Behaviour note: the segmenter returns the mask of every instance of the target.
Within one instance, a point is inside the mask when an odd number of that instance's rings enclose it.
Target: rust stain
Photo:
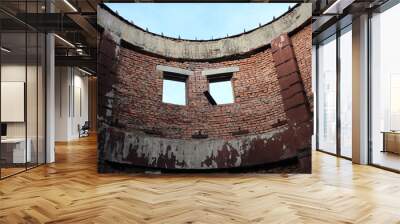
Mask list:
[[[214,161],[215,161],[218,167],[222,167],[226,168],[235,167],[239,156],[239,152],[233,147],[228,143],[225,143],[220,150],[216,151],[218,152],[216,157]]]

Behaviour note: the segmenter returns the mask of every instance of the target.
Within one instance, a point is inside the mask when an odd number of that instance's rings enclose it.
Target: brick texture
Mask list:
[[[313,111],[313,106],[314,100],[313,102],[312,81],[312,53],[311,55],[312,49],[312,37],[311,26],[307,26],[295,34],[291,38],[291,39],[295,55],[302,79],[305,89],[307,98],[309,99],[310,106],[310,110]]]
[[[161,167],[153,162],[168,158],[170,165],[164,167],[173,168],[180,166],[177,161],[171,162],[167,152],[171,147],[154,158],[142,156],[138,151],[136,140],[127,133],[139,133],[138,136],[148,135],[168,139],[191,140],[193,136],[205,135],[210,139],[221,139],[225,142],[223,147],[209,157],[210,165],[218,160],[218,168],[234,167],[238,160],[228,162],[230,158],[241,158],[241,165],[252,165],[270,162],[296,155],[298,151],[311,148],[312,119],[309,106],[312,102],[311,79],[311,26],[308,25],[280,44],[291,46],[277,50],[268,46],[260,51],[243,56],[210,61],[195,61],[173,60],[146,53],[134,48],[120,46],[105,32],[101,35],[99,60],[99,125],[100,129],[99,140],[99,164],[106,157],[102,154],[122,154],[123,148],[128,148],[131,157],[121,157],[121,162],[129,161],[133,164],[140,164],[144,166]],[[235,100],[233,104],[211,106],[203,93],[208,90],[208,79],[200,73],[206,69],[214,69],[238,65],[239,71],[234,73],[232,79]],[[187,80],[187,105],[183,106],[162,103],[163,72],[156,70],[157,65],[171,66],[195,71]],[[268,140],[262,139],[254,139],[244,152],[239,153],[239,148],[233,149],[228,141],[236,139],[246,135],[262,135],[268,133],[280,133]],[[310,172],[310,167],[305,167],[304,172]],[[249,143],[243,140],[238,146]],[[111,130],[118,128],[118,133]],[[305,158],[309,159],[307,150]],[[123,144],[134,144],[129,147]]]
[[[121,48],[119,53],[117,70],[114,79],[116,80],[113,85],[117,95],[113,107],[113,117],[128,130],[156,130],[165,137],[170,138],[189,139],[200,130],[207,133],[210,138],[233,138],[232,133],[241,130],[246,130],[250,133],[264,133],[273,129],[276,123],[287,119],[282,99],[277,70],[279,67],[275,68],[270,48],[243,59],[214,62],[176,62],[148,55],[129,49]],[[234,104],[211,106],[203,94],[208,88],[208,82],[205,76],[201,76],[201,71],[205,69],[226,67],[227,66],[237,66],[241,69],[233,75],[232,81],[235,100]],[[163,72],[155,70],[157,65],[164,65],[177,67],[194,71],[194,75],[189,77],[187,81],[187,106],[181,106],[163,103],[162,96]],[[303,48],[295,47],[296,55],[300,56],[299,65],[307,93],[311,95],[310,76],[310,56],[311,49],[307,52],[308,56],[302,54],[307,53]],[[295,35],[296,40],[294,44],[300,45],[301,35],[305,36],[305,42],[309,32],[301,32]],[[286,72],[290,72],[291,67],[285,67]]]
[[[207,131],[209,137],[222,138],[232,138],[231,133],[239,129],[246,130],[252,133],[262,133],[270,130],[275,122],[286,119],[283,106],[277,77],[270,50],[264,51],[245,59],[215,63],[195,62],[169,62],[165,60],[149,56],[127,49],[121,49],[119,58],[118,81],[114,84],[116,89],[120,91],[119,97],[116,101],[115,116],[119,118],[121,123],[126,124],[128,129],[159,129],[165,137],[186,139],[191,138],[192,134],[199,130]],[[206,77],[201,75],[201,71],[205,69],[225,67],[226,66],[239,66],[241,70],[233,75],[232,82],[235,100],[234,104],[211,106],[203,94],[208,88],[208,82]],[[187,106],[181,106],[163,103],[162,96],[163,73],[154,68],[159,64],[194,70],[195,74],[187,79]]]

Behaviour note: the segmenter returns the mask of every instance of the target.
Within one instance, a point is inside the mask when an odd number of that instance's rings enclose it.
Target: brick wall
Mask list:
[[[234,138],[231,132],[236,132],[240,129],[255,134],[268,132],[280,125],[284,125],[287,118],[284,111],[278,80],[270,48],[242,59],[217,62],[183,62],[171,61],[137,52],[131,49],[121,48],[119,52],[119,57],[114,86],[117,95],[113,107],[113,116],[128,130],[156,130],[165,137],[170,138],[188,139],[199,130],[203,130],[212,138],[222,138],[227,139]],[[240,71],[234,73],[232,80],[235,100],[233,104],[211,106],[203,94],[208,88],[207,78],[200,73],[205,69],[226,67],[228,66],[238,66]],[[182,106],[162,103],[162,72],[156,70],[156,65],[164,65],[193,70],[194,74],[187,79],[187,106]],[[311,96],[311,34],[310,25],[303,30],[294,35],[292,39],[301,74],[306,88],[307,96]]]
[[[305,89],[307,97],[309,100],[311,106],[310,109],[313,110],[313,104],[312,81],[312,53],[311,55],[312,49],[312,30],[311,26],[308,26],[298,32],[291,37],[292,42],[299,69],[300,69],[301,75]]]

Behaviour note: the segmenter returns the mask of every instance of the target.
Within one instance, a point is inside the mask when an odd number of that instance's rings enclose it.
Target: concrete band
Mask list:
[[[156,71],[157,70],[165,72],[169,72],[178,74],[185,75],[189,76],[194,74],[194,72],[189,70],[179,68],[175,67],[161,65],[157,65],[156,67]]]
[[[199,60],[208,59],[212,59],[247,53],[270,44],[273,39],[283,33],[290,33],[309,21],[311,13],[312,7],[311,3],[301,3],[285,14],[268,24],[243,34],[215,40],[203,41],[183,40],[166,37],[151,33],[129,23],[116,15],[104,5],[98,6],[98,24],[106,30],[114,34],[119,38],[147,52],[171,58]]]
[[[229,73],[237,72],[239,71],[239,67],[238,66],[235,66],[231,67],[227,67],[215,69],[211,69],[205,70],[202,71],[202,75],[206,76],[213,75]]]

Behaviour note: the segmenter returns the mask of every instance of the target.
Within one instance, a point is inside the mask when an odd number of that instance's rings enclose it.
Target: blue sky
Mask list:
[[[249,30],[259,27],[259,23],[264,24],[279,16],[288,10],[289,5],[293,7],[296,4],[278,3],[211,3],[157,3],[106,3],[110,8],[129,21],[133,21],[137,25],[143,28],[147,28],[152,32],[172,37],[180,37],[184,39],[205,39],[218,38],[241,33],[244,29]]]

